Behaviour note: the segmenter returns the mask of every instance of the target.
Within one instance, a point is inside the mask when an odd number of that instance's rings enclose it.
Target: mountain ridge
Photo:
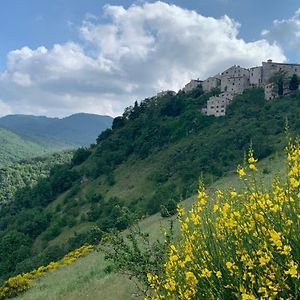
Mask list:
[[[16,162],[21,159],[25,159],[57,151],[76,148],[82,146],[88,146],[96,141],[97,136],[104,130],[111,127],[112,121],[112,117],[93,114],[80,113],[61,118],[51,118],[44,116],[24,115],[20,114],[8,115],[0,118],[0,126],[2,142],[0,144],[0,150],[1,156],[0,165],[5,163]]]

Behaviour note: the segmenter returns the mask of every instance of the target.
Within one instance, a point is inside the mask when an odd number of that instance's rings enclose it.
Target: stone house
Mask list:
[[[176,92],[171,90],[166,90],[168,91],[162,91],[158,93],[157,93],[156,97],[159,97],[157,98],[169,95],[173,96],[176,95]]]
[[[268,84],[271,78],[275,73],[282,72],[286,73],[287,77],[291,77],[295,74],[300,77],[300,64],[296,64],[276,63],[271,60],[271,59],[266,62],[262,62],[262,81],[264,85]]]
[[[210,77],[202,82],[203,91],[206,92],[208,92],[215,88],[220,88],[221,84],[221,79],[216,76],[212,77]]]
[[[187,83],[183,89],[182,90],[182,91],[187,92],[189,92],[196,88],[203,83],[203,81],[198,79],[197,80],[193,79],[188,83]]]
[[[208,101],[207,100],[207,105],[205,109],[202,112],[209,116],[211,115],[218,116],[224,116],[226,113],[226,108],[233,98],[234,95],[232,93],[228,92],[224,92],[219,95],[210,97]]]

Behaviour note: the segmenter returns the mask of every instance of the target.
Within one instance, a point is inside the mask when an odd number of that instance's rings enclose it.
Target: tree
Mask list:
[[[289,83],[289,88],[292,92],[293,91],[297,90],[300,83],[299,78],[295,73],[291,78],[290,82]]]
[[[274,87],[274,93],[281,97],[284,93],[284,88],[287,83],[287,73],[284,71],[279,71],[275,73],[274,73],[272,77],[270,79],[270,83],[273,83]]]

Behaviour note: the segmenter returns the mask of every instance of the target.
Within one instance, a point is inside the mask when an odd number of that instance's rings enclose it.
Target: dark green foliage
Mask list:
[[[170,199],[165,205],[161,205],[160,210],[161,216],[165,218],[168,217],[175,215],[177,212],[177,202],[172,199]]]
[[[92,228],[87,231],[83,232],[79,234],[75,233],[73,237],[69,239],[68,243],[70,248],[75,249],[73,248],[77,248],[84,244],[88,244],[95,245],[99,243],[100,242],[103,235],[103,231],[97,226],[93,226]]]
[[[106,179],[109,186],[112,186],[116,183],[115,178],[113,174],[114,173],[109,173],[108,175],[107,173]]]
[[[92,153],[91,150],[90,150],[86,148],[82,147],[78,149],[77,149],[74,154],[71,163],[72,161],[72,165],[74,166],[82,164],[91,154]]]
[[[275,94],[276,94],[281,97],[282,96],[283,96],[285,86],[287,85],[287,81],[288,81],[287,75],[285,71],[279,71],[274,74],[273,75],[270,80],[271,81],[269,82],[274,84],[274,90]]]
[[[292,91],[298,90],[298,87],[300,83],[299,78],[295,73],[291,78],[289,84],[289,89]]]
[[[39,179],[47,177],[54,166],[66,163],[70,161],[73,154],[72,152],[61,152],[45,157],[41,157],[24,160],[12,166],[7,166],[0,169],[0,204],[5,202],[7,203],[11,201],[14,197],[17,190],[24,187],[28,186],[32,186],[36,185]]]
[[[62,230],[61,224],[57,223],[52,223],[50,227],[48,227],[44,233],[43,232],[42,239],[45,241],[49,241],[53,239],[58,236],[61,232]]]

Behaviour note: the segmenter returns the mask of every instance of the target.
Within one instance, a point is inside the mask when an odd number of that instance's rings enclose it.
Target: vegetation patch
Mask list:
[[[35,280],[43,276],[49,272],[73,263],[78,259],[83,256],[87,255],[89,253],[93,250],[93,246],[89,245],[85,245],[75,250],[70,252],[66,255],[60,260],[56,262],[52,262],[46,266],[40,266],[39,268],[27,273],[23,273],[10,278],[4,282],[0,289],[0,299],[3,300],[8,298],[15,297],[29,289],[32,285]]]

